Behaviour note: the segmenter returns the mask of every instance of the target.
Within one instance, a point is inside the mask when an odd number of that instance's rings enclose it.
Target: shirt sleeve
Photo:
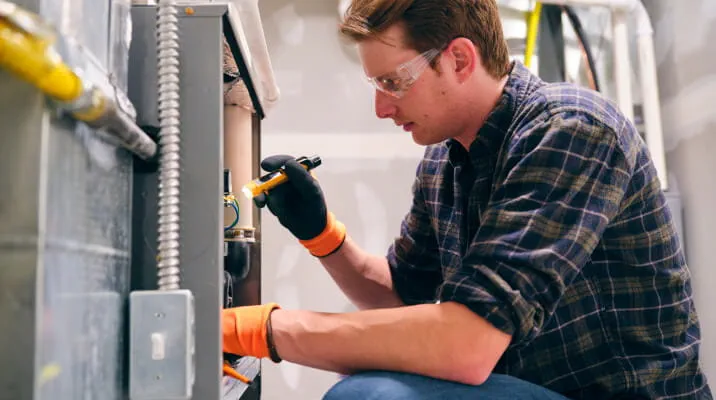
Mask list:
[[[421,182],[421,164],[418,168],[415,180],[412,187],[413,201],[410,210],[401,223],[400,233],[389,248],[387,257],[394,288],[399,296],[406,305],[424,304],[436,301],[438,288],[443,279],[439,259],[439,251],[437,241],[423,194]]]
[[[512,335],[514,345],[526,344],[536,336],[555,309],[565,290],[587,262],[610,221],[617,213],[631,177],[630,163],[619,145],[615,132],[586,115],[557,115],[527,131],[517,133],[507,150],[498,180],[487,208],[482,215],[481,225],[460,266],[447,276],[441,289],[440,300],[461,302],[502,331]]]

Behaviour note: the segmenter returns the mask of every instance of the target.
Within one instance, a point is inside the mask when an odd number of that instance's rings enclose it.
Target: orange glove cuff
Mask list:
[[[263,305],[236,307],[237,308],[222,309],[223,351],[231,354],[261,358],[269,357],[269,348],[267,338],[267,322],[270,315],[273,310],[281,307],[275,303],[269,303]]]
[[[341,246],[345,239],[346,235],[346,227],[339,221],[337,221],[333,213],[329,212],[327,216],[327,225],[323,232],[313,239],[305,240],[298,240],[302,245],[308,249],[311,254],[317,257],[321,257],[329,255]]]

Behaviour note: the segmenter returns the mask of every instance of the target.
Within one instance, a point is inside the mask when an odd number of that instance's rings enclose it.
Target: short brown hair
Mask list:
[[[499,78],[505,76],[509,69],[509,53],[503,32],[497,4],[495,0],[353,0],[345,15],[340,28],[341,33],[356,42],[374,38],[396,23],[403,23],[405,27],[407,45],[421,53],[433,48],[441,49],[451,41],[459,37],[464,37],[474,42],[482,59],[483,66],[492,77]]]

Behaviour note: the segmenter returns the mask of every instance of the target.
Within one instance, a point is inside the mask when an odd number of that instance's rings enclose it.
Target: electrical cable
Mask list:
[[[235,214],[235,218],[233,222],[228,226],[224,228],[224,232],[232,229],[238,224],[239,220],[239,210],[238,205],[236,200],[235,200],[228,204],[234,210]]]
[[[158,76],[159,143],[160,147],[158,199],[159,204],[158,215],[158,290],[178,290],[180,286],[180,175],[181,171],[180,160],[180,119],[179,28],[176,5],[176,0],[159,0],[157,26]]]
[[[582,25],[579,17],[572,6],[562,6],[563,11],[565,12],[581,44],[583,51],[586,56],[589,70],[595,91],[601,91],[595,61],[590,43]]]
[[[233,222],[229,226],[225,226],[224,229],[225,232],[230,230],[234,228],[238,224],[240,216],[239,203],[236,197],[232,194],[224,196],[224,203],[226,207],[227,205],[232,208],[235,214],[235,218]]]

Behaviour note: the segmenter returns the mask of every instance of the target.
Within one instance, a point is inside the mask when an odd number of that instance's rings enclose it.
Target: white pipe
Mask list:
[[[239,25],[242,29],[248,46],[247,50],[250,55],[246,61],[251,64],[257,75],[253,77],[259,81],[255,83],[262,99],[262,105],[266,114],[278,102],[280,95],[279,89],[276,83],[274,74],[265,38],[260,12],[258,5],[258,0],[231,0],[234,6],[241,16]]]
[[[224,109],[224,167],[231,171],[231,185],[239,205],[239,220],[235,229],[254,229],[253,220],[253,207],[252,200],[240,194],[239,190],[243,185],[252,180],[253,164],[252,152],[253,148],[252,127],[252,110],[236,105],[226,105]],[[227,209],[227,217],[225,217],[225,225],[230,224],[234,214]]]
[[[654,54],[653,31],[651,21],[645,8],[641,2],[637,2],[636,14],[637,18],[637,42],[640,82],[643,100],[643,114],[646,140],[663,190],[668,190],[667,172],[662,123],[656,65]]]
[[[621,111],[630,121],[634,122],[633,109],[634,105],[632,93],[631,70],[630,53],[629,48],[628,19],[625,11],[618,9],[612,9],[613,57],[614,76],[616,83],[616,101]]]

